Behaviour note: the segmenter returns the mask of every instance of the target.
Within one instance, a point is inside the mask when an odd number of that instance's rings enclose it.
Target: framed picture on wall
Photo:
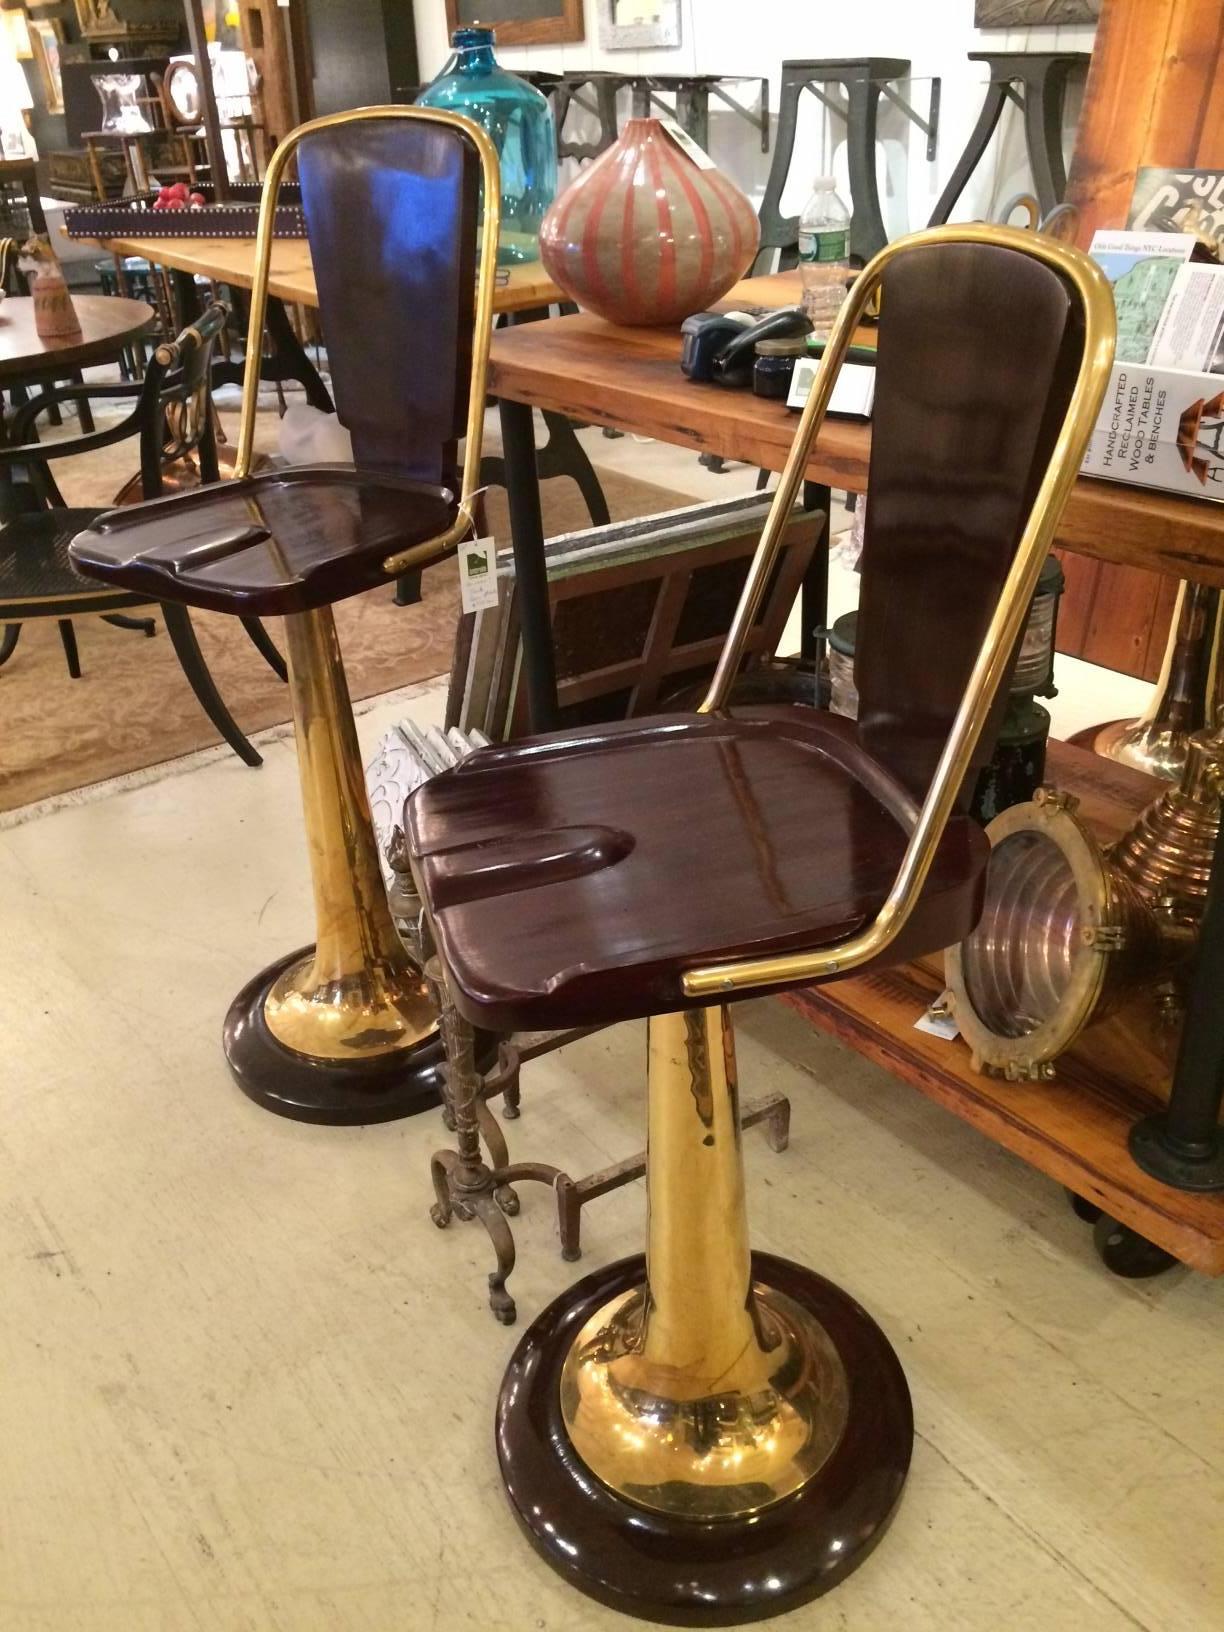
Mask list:
[[[679,46],[681,42],[681,0],[599,0],[599,43],[603,49],[636,49]]]
[[[1102,0],[975,0],[975,25],[980,28],[1011,28],[1097,22],[1101,16]]]
[[[29,26],[34,59],[39,72],[45,111],[54,115],[63,114],[64,108],[61,62],[61,50],[65,37],[63,24],[57,19],[30,18]]]
[[[584,39],[583,0],[445,0],[449,30],[460,27],[481,25],[494,28],[498,45],[509,46],[576,42]]]

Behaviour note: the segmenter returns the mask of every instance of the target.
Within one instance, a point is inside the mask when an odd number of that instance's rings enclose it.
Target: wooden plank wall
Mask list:
[[[1106,0],[1098,26],[1066,195],[1080,210],[1079,243],[1086,249],[1097,227],[1124,227],[1137,170],[1144,166],[1224,167],[1224,0]],[[1158,675],[1176,588],[1172,581],[1141,569],[1114,566],[1064,555],[1069,587],[1060,610],[1059,647],[1066,652],[1151,680]]]

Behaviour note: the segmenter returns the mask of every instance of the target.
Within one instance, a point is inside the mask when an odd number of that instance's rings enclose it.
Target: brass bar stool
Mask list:
[[[798,1264],[749,1250],[729,1002],[902,961],[952,943],[979,915],[989,845],[966,802],[990,743],[1032,595],[1098,411],[1115,350],[1112,297],[1100,270],[1077,251],[1035,234],[979,224],[920,233],[886,247],[865,270],[840,316],[790,454],[714,680],[700,711],[567,731],[480,750],[413,793],[404,812],[409,852],[452,1004],[468,1022],[502,1032],[648,1020],[647,1252],[589,1275],[552,1302],[520,1340],[501,1388],[495,1437],[514,1516],[542,1557],[579,1590],[620,1610],[678,1625],[729,1625],[785,1612],[833,1586],[864,1561],[892,1518],[908,1470],[914,1425],[905,1377],[886,1336],[850,1295]],[[776,560],[780,539],[855,327],[877,289],[883,296],[856,668],[858,722],[795,705],[729,712],[724,703]]]
[[[225,1019],[224,1046],[233,1075],[250,1098],[283,1115],[324,1123],[363,1123],[406,1116],[437,1102],[442,1046],[425,984],[394,930],[378,865],[353,716],[330,603],[444,558],[468,534],[480,460],[496,259],[499,187],[496,150],[477,125],[445,111],[398,106],[361,109],[314,120],[288,135],[269,162],[259,223],[235,479],[221,489],[192,493],[104,516],[71,546],[77,567],[112,584],[150,589],[159,599],[244,615],[284,615],[316,921],[316,943],[281,958],[242,988]],[[356,467],[304,467],[250,476],[276,195],[292,158],[297,164],[339,419],[352,434]],[[466,437],[460,474],[456,448]]]

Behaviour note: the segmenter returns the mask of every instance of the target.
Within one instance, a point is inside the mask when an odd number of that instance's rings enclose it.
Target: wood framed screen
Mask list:
[[[448,25],[451,31],[460,27],[483,25],[495,29],[497,44],[511,46],[577,42],[584,39],[583,0],[446,0]]]
[[[769,495],[752,495],[563,535],[546,543],[558,694],[558,725],[571,726],[633,717],[674,706],[691,709],[701,699],[722,648],[769,507]],[[523,734],[528,728],[525,688],[520,684],[521,652],[512,553],[499,551],[499,602],[496,607],[460,618],[445,724],[500,740]],[[796,511],[746,646],[746,668],[774,654],[804,574],[826,531],[825,513]]]

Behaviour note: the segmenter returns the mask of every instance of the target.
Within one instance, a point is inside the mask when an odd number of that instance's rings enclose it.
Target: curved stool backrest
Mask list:
[[[795,438],[703,710],[723,705],[774,566],[787,520],[851,339],[877,289],[882,301],[856,672],[860,697],[859,730],[863,745],[923,802],[892,890],[874,921],[839,946],[688,971],[683,980],[687,997],[724,997],[740,988],[823,978],[871,962],[896,938],[918,899],[950,816],[957,810],[990,728],[1038,578],[1092,431],[1113,362],[1116,327],[1111,290],[1100,269],[1082,253],[1041,235],[978,223],[921,231],[885,247],[864,270],[838,317]]]
[[[1070,404],[1084,351],[1085,310],[1064,270],[1009,246],[952,241],[917,246],[891,260],[880,282],[886,319],[880,329],[855,671],[860,698],[860,740],[921,800],[949,734]],[[994,722],[989,716],[969,764],[973,770],[989,754]],[[957,799],[962,809],[971,777]]]
[[[354,110],[314,120],[290,133],[274,153],[266,174],[258,235],[236,474],[246,475],[251,453],[274,218],[280,186],[290,160],[296,158],[338,417],[352,436],[356,464],[361,470],[452,486],[460,499],[459,537],[478,479],[493,304],[500,191],[496,153],[487,135],[469,120],[441,110],[390,106]],[[457,443],[466,438],[462,473],[457,470]],[[484,217],[477,247],[476,221],[483,204]]]

